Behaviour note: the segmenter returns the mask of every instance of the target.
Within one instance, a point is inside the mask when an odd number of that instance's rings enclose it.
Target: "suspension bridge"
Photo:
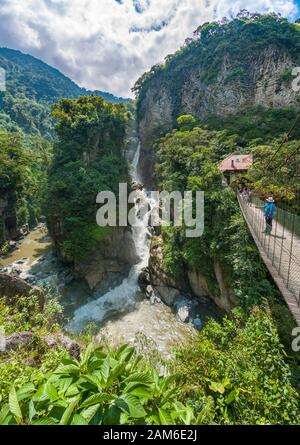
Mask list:
[[[281,142],[274,153],[262,162],[258,160],[258,165],[265,178],[276,178],[276,182],[283,193],[277,200],[276,212],[274,218],[272,232],[269,236],[265,231],[266,225],[263,208],[265,203],[261,201],[259,196],[253,196],[252,200],[246,199],[243,195],[238,193],[238,201],[243,215],[261,256],[264,262],[286,302],[298,326],[300,327],[300,147],[298,141],[294,141],[286,152],[286,144],[291,138],[292,133],[300,123],[300,113],[290,129]]]
[[[251,205],[243,195],[238,194],[238,199],[240,207],[246,222],[259,251],[260,255],[284,298],[298,326],[300,326],[300,218],[296,213],[292,213],[277,207],[271,235],[265,234],[265,222],[264,213],[261,208],[265,204],[258,198],[254,196]]]

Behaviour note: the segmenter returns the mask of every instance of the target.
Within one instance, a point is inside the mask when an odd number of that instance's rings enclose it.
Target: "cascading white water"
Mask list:
[[[140,152],[141,144],[139,143],[137,147],[137,149],[135,153],[134,158],[132,163],[133,169],[131,173],[131,178],[132,176],[133,181],[140,182],[140,178],[138,172],[138,168],[140,157]]]
[[[148,265],[150,252],[150,241],[151,235],[148,228],[150,209],[143,217],[139,217],[141,209],[146,205],[151,207],[151,201],[144,191],[139,191],[139,198],[135,205],[136,213],[136,223],[132,228],[132,233],[139,262],[131,268],[129,275],[120,285],[112,289],[104,295],[77,309],[74,314],[73,318],[68,325],[67,330],[74,333],[78,333],[87,326],[88,323],[93,322],[99,324],[117,314],[123,313],[135,307],[137,300],[137,295],[139,290],[138,281],[139,274],[143,268]],[[138,166],[140,155],[140,145],[138,145],[133,162],[133,169],[131,174],[133,181],[139,182]]]

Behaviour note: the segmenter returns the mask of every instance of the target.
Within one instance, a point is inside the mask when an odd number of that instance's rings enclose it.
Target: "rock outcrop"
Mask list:
[[[54,334],[43,337],[42,338],[43,343],[50,349],[52,348],[63,347],[70,355],[71,356],[77,359],[79,359],[81,350],[80,346],[77,342],[62,334]]]
[[[37,343],[38,342],[45,345],[46,349],[60,348],[64,348],[73,358],[79,359],[80,355],[80,345],[75,341],[61,334],[54,334],[38,338],[33,332],[29,331],[27,332],[20,332],[7,336],[2,336],[1,341],[2,346],[1,351],[3,353],[11,351],[16,351],[22,349],[34,349]]]
[[[126,228],[115,228],[105,240],[100,243],[98,249],[91,255],[87,261],[77,262],[74,265],[75,275],[79,278],[84,278],[91,290],[93,290],[100,286],[108,286],[117,279],[124,277],[129,271],[132,266],[138,262],[138,258],[136,253],[135,246],[130,229]]]
[[[215,291],[211,290],[206,277],[200,270],[196,269],[191,270],[187,272],[189,284],[194,295],[201,298],[206,298],[208,297],[214,301],[218,307],[228,312],[237,304],[233,291],[230,287],[226,282],[225,278],[225,274],[221,266],[217,261],[214,265],[214,270],[215,280],[217,287]]]
[[[226,282],[226,275],[221,265],[216,261],[214,265],[214,280],[216,285],[213,291],[206,277],[200,270],[196,269],[183,271],[181,278],[177,280],[171,277],[164,267],[163,252],[163,241],[161,237],[155,237],[152,241],[149,266],[149,274],[147,270],[142,274],[141,283],[144,287],[145,293],[152,294],[146,285],[147,284],[151,286],[154,292],[154,296],[158,297],[166,304],[175,308],[180,319],[187,319],[189,311],[187,301],[183,296],[194,296],[204,303],[211,299],[220,309],[228,312],[236,305],[236,301],[233,290]],[[146,281],[149,275],[149,282]]]
[[[25,281],[21,279],[4,273],[0,273],[0,298],[6,297],[8,304],[14,304],[18,298],[23,297],[29,297],[33,294],[39,297],[39,303],[41,310],[43,310],[44,304],[44,295],[40,288],[34,287]]]
[[[180,283],[177,283],[166,271],[163,264],[163,242],[161,237],[156,237],[152,239],[150,255],[149,267],[150,277],[150,282],[153,289],[155,293],[163,302],[169,306],[175,306],[176,302],[181,299],[181,295],[187,291],[187,289],[182,282],[182,288],[180,288]]]
[[[195,56],[193,65],[188,59],[190,55],[178,57],[178,61],[173,60],[172,69],[168,77],[164,75],[164,70],[158,70],[148,82],[146,90],[140,98],[138,109],[139,136],[141,143],[141,163],[140,167],[143,180],[147,187],[152,187],[155,182],[153,163],[153,144],[158,137],[174,128],[177,118],[183,114],[192,114],[202,122],[209,116],[218,116],[223,117],[237,113],[245,107],[252,107],[260,105],[267,107],[285,107],[290,106],[299,107],[298,94],[291,87],[291,82],[282,82],[282,76],[290,67],[298,66],[296,62],[288,52],[275,46],[270,46],[243,54],[243,61],[238,57],[234,57],[224,52],[222,60],[219,65],[216,78],[209,82],[202,79],[203,68]]]

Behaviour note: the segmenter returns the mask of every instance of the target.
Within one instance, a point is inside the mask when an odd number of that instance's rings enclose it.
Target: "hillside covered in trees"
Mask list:
[[[212,130],[220,130],[227,129],[229,133],[237,136],[239,145],[243,146],[252,141],[262,142],[272,140],[288,130],[299,109],[299,93],[291,88],[293,79],[292,68],[299,66],[300,26],[276,15],[253,15],[243,12],[236,19],[204,24],[195,31],[193,38],[187,39],[185,45],[172,55],[167,56],[164,64],[156,65],[136,82],[134,89],[137,95],[137,110],[139,130],[143,155],[140,169],[153,171],[153,161],[151,147],[153,140],[171,130],[176,124],[176,119],[181,115],[190,114],[196,117],[201,124]],[[299,131],[297,127],[292,137],[299,137]]]
[[[48,65],[40,60],[21,52],[6,48],[0,48],[0,68],[4,69],[6,74],[6,92],[0,92],[0,126],[13,131],[19,128],[23,130],[28,134],[40,135],[48,138],[53,136],[53,121],[50,115],[50,106],[63,98],[77,98],[81,96],[88,96],[93,95],[100,96],[110,102],[117,103],[128,102],[128,99],[118,98],[109,93],[98,91],[92,92],[80,87],[75,83],[56,69]]]
[[[27,225],[33,227],[43,212],[42,208],[47,171],[53,153],[52,146],[55,136],[55,120],[52,114],[52,105],[56,103],[63,98],[78,98],[82,96],[96,96],[103,97],[111,103],[128,103],[128,99],[118,98],[109,93],[98,91],[92,92],[80,87],[60,72],[36,58],[8,48],[0,48],[0,68],[5,70],[6,91],[0,91],[0,128],[2,144],[1,149],[1,166],[2,172],[0,190],[0,244],[15,237],[20,233],[19,229]]]
[[[19,279],[17,271],[0,273],[0,324],[3,328],[6,347],[0,353],[0,425],[300,425],[300,360],[291,343],[295,321],[258,253],[237,202],[236,189],[248,186],[263,199],[271,193],[282,208],[299,203],[299,175],[292,156],[300,141],[297,119],[300,110],[298,93],[291,89],[292,67],[300,63],[300,26],[275,15],[251,15],[245,12],[232,20],[201,25],[180,50],[142,76],[136,83],[137,107],[92,96],[55,70],[34,59],[9,50],[0,50],[0,59],[8,71],[8,92],[1,95],[0,137],[0,244],[7,247],[7,240],[16,236],[20,225],[35,223],[41,215],[45,215],[55,255],[51,257],[50,268],[59,261],[64,269],[55,272],[59,285],[37,289]],[[149,198],[138,178],[139,172],[146,184],[154,185],[158,191],[205,191],[205,229],[202,238],[186,238],[185,228],[174,225],[150,228],[144,218],[139,230],[96,226],[96,196],[100,191],[110,190],[118,197],[119,182],[124,182],[143,193],[142,204]],[[218,164],[231,153],[250,154],[256,159],[248,172],[238,177],[226,188]],[[188,326],[184,331],[185,341],[176,340],[167,352],[158,346],[158,340],[167,340],[171,330]],[[67,279],[74,285],[67,296],[73,309],[71,320],[59,288],[66,290]],[[76,308],[76,292],[82,281],[89,286]],[[130,167],[126,151],[129,145],[135,145],[134,165]],[[282,166],[274,172],[265,161],[277,155],[276,162]],[[146,321],[160,339],[144,335]],[[129,344],[120,344],[122,319]],[[38,254],[34,266],[41,274],[41,263],[48,261]],[[136,122],[141,144],[136,140],[133,128]],[[27,86],[24,77],[26,70],[32,72]],[[191,309],[199,304],[201,308],[194,316]],[[205,316],[210,304],[215,311]],[[132,337],[134,321],[137,327]]]

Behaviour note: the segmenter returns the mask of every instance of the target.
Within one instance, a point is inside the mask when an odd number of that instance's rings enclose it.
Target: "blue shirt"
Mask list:
[[[270,216],[273,220],[275,213],[275,211],[276,207],[274,203],[268,203],[264,205],[264,216],[266,217],[270,215]]]

